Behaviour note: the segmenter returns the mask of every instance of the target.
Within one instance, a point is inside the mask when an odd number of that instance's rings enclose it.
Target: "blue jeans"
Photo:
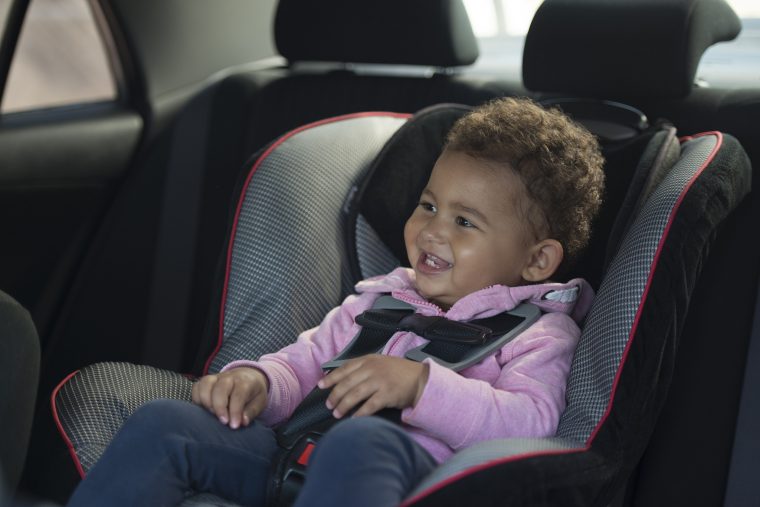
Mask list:
[[[190,403],[173,400],[159,400],[144,405],[129,418],[96,465],[90,471],[71,497],[68,506],[171,506],[180,504],[184,498],[197,492],[209,492],[244,505],[264,506],[271,461],[277,450],[275,435],[271,429],[255,421],[247,428],[231,430],[204,409]],[[435,460],[400,427],[378,417],[363,417],[343,421],[330,430],[319,442],[311,457],[306,482],[295,506],[345,505],[380,506],[397,505],[436,465]]]

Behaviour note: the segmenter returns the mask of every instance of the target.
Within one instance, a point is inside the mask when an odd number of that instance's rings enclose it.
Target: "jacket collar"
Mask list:
[[[576,322],[580,322],[585,316],[590,308],[595,292],[585,280],[577,278],[565,283],[550,282],[510,287],[502,285],[493,285],[470,294],[459,300],[447,311],[426,300],[416,291],[414,270],[407,268],[398,268],[388,274],[372,278],[359,282],[355,287],[358,293],[390,293],[395,298],[413,305],[421,314],[443,316],[452,320],[469,320],[479,318],[486,318],[512,309],[522,302],[529,302],[535,304],[545,312],[560,312],[570,315]]]

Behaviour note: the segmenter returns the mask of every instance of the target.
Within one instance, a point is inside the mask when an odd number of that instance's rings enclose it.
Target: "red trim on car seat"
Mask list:
[[[657,265],[664,243],[668,236],[675,215],[686,195],[695,181],[712,161],[722,145],[723,137],[721,132],[711,131],[683,138],[682,142],[699,137],[712,135],[718,138],[715,146],[702,165],[688,181],[680,194],[671,211],[666,225],[657,247],[646,284],[619,366],[614,379],[606,410],[583,447],[553,451],[544,451],[528,453],[490,461],[464,470],[434,485],[402,503],[400,507],[407,507],[427,496],[454,482],[491,467],[514,461],[543,456],[560,455],[576,452],[585,452],[589,450],[594,439],[610,413],[618,384],[635,333],[651,286],[653,274]]]
[[[266,158],[278,147],[290,138],[299,133],[312,128],[326,124],[350,119],[377,116],[401,118],[408,118],[412,115],[405,113],[383,112],[369,112],[353,113],[324,119],[304,125],[285,134],[273,143],[254,163],[247,177],[240,195],[236,210],[228,246],[224,282],[221,303],[218,338],[217,345],[209,357],[204,367],[203,373],[207,374],[211,364],[223,344],[223,328],[225,305],[228,290],[232,251],[241,209],[251,178]]]
[[[56,404],[56,398],[61,388],[74,376],[79,373],[78,369],[63,379],[56,387],[51,394],[51,408],[54,420],[58,430],[63,439],[74,462],[76,468],[81,478],[85,478],[85,473],[78,457],[75,451],[73,444],[64,430],[57,411]]]
[[[608,402],[605,412],[587,440],[586,446],[590,447],[591,443],[610,413],[618,384],[635,333],[651,286],[653,275],[661,254],[664,243],[668,236],[676,213],[686,195],[695,181],[712,161],[722,145],[723,139],[722,133],[717,131],[710,131],[686,137],[684,142],[699,137],[712,135],[717,138],[716,145],[698,170],[691,177],[681,192],[671,211],[657,247],[642,296],[619,366],[617,370]]]
[[[498,459],[468,468],[456,474],[449,477],[401,503],[400,507],[407,507],[420,500],[432,493],[450,484],[458,481],[472,474],[476,473],[494,466],[514,461],[550,455],[559,455],[583,452],[589,449],[586,447],[581,448],[575,448],[569,449],[540,451],[517,455]]]

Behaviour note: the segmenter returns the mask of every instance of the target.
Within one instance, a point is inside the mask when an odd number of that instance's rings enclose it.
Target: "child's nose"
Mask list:
[[[422,230],[421,233],[423,240],[433,242],[439,242],[444,240],[446,234],[445,229],[442,223],[436,217],[428,222]]]

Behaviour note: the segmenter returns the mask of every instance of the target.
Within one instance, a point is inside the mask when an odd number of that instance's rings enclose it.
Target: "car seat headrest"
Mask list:
[[[461,0],[388,0],[381,2],[359,2],[351,0],[280,0],[275,19],[275,42],[280,53],[291,62],[304,61],[423,65],[425,66],[448,67],[472,64],[478,58],[478,48],[468,17]]]
[[[457,104],[439,104],[419,111],[395,133],[375,159],[355,197],[357,208],[354,214],[361,214],[397,260],[406,265],[407,257],[402,232],[407,220],[418,203],[420,195],[427,182],[433,167],[443,148],[446,135],[456,120],[472,109],[468,106]],[[367,273],[360,273],[359,279],[365,277]]]
[[[602,98],[650,96],[667,97],[682,97],[688,95],[693,86],[699,60],[706,49],[717,42],[734,39],[741,30],[740,20],[725,0],[546,0],[537,11],[526,38],[523,56],[523,82],[528,89],[541,92],[560,92]]]

